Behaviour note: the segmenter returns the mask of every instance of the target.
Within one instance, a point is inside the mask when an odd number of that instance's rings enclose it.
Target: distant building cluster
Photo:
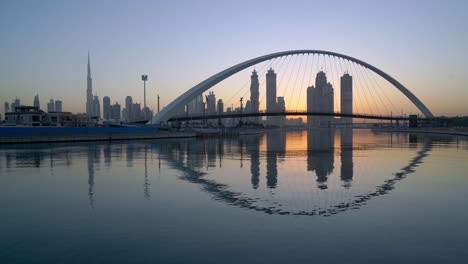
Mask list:
[[[154,112],[147,107],[141,108],[141,103],[134,103],[131,96],[127,96],[125,100],[125,107],[122,109],[120,104],[117,102],[111,105],[111,100],[109,96],[104,96],[102,103],[102,116],[101,113],[101,107],[98,95],[93,95],[93,89],[91,73],[90,60],[89,54],[88,53],[87,76],[87,91],[86,114],[95,118],[99,119],[103,119],[104,121],[117,122],[123,121],[130,122],[146,121],[152,118]],[[147,79],[146,75],[145,82]]]
[[[86,107],[85,113],[74,114],[70,112],[64,112],[63,108],[63,104],[61,100],[51,98],[44,108],[41,107],[38,94],[35,96],[32,105],[23,105],[18,97],[12,103],[4,102],[4,120],[5,125],[42,126],[88,126],[105,125],[106,123],[137,122],[144,122],[152,118],[154,112],[147,107],[141,108],[141,103],[134,103],[131,96],[127,96],[123,110],[118,102],[111,104],[111,100],[109,96],[105,96],[102,100],[102,106],[97,94],[93,95],[93,85],[91,73],[90,57],[88,53],[87,74]],[[145,81],[148,79],[146,75]]]
[[[228,107],[224,110],[224,104],[222,98],[216,101],[216,97],[213,91],[208,92],[204,101],[202,93],[186,105],[186,107],[179,112],[179,116],[195,116],[237,113],[259,113],[260,102],[259,97],[259,91],[260,87],[258,74],[255,69],[251,74],[250,87],[250,98],[243,104],[245,98],[240,98],[240,107]],[[328,81],[325,72],[321,71],[317,73],[314,85],[307,88],[307,111],[317,113],[335,113],[333,85]],[[204,121],[189,121],[194,124],[206,122],[209,125],[215,125],[236,126],[241,122],[247,125],[265,125],[271,127],[296,126],[300,126],[304,125],[302,118],[291,118],[287,119],[285,115],[280,115],[276,116],[267,116],[264,120],[257,116],[243,118],[242,120],[238,118],[232,118],[215,121],[211,119]],[[271,67],[266,74],[266,112],[287,112],[285,96],[277,96],[277,74]],[[341,78],[341,113],[353,115],[353,106],[352,77],[346,72]],[[331,116],[308,116],[306,125],[311,126],[329,127],[337,120]],[[339,121],[344,124],[352,124],[352,117],[344,117]]]
[[[52,120],[52,116],[60,115],[63,111],[62,101],[51,98],[46,107],[48,112],[44,112],[41,108],[39,97],[40,96],[36,95],[33,100],[32,106],[22,104],[20,99],[16,98],[12,103],[4,102],[4,119],[6,125],[35,125],[49,124],[53,123],[46,120]]]
[[[10,126],[54,126],[77,127],[86,127],[95,126],[95,123],[90,116],[83,114],[74,114],[70,112],[47,112],[47,113],[35,106],[16,106],[14,111],[10,111],[5,114],[5,125]]]

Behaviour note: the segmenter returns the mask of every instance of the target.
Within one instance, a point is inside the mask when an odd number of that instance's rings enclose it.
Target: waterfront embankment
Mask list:
[[[170,138],[195,137],[197,133],[189,131],[179,131],[161,130],[156,127],[76,127],[78,128],[70,127],[0,127],[0,144],[36,143],[59,142],[99,141],[125,140]]]
[[[447,135],[458,136],[468,136],[468,129],[464,128],[376,128],[378,129],[373,129],[374,131],[393,132],[403,132],[414,133],[433,134]]]

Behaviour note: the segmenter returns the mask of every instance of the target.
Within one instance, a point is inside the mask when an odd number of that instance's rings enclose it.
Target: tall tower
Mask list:
[[[99,118],[100,118],[101,114],[100,116],[100,106],[99,97],[96,95],[95,94],[93,101],[93,116],[95,116]]]
[[[345,73],[341,78],[341,113],[346,114],[352,114],[353,112],[352,102],[353,98],[352,94],[352,76],[351,76],[347,73]],[[352,124],[352,118],[350,117],[342,117],[343,123],[348,124]]]
[[[107,120],[111,119],[112,115],[111,105],[110,101],[110,97],[106,96],[104,96],[103,99],[103,117],[106,121]]]
[[[307,108],[308,112],[313,112],[330,113],[334,112],[334,92],[333,87],[327,80],[326,74],[322,70],[316,74],[315,86],[316,87],[312,86],[307,89]],[[332,125],[333,117],[323,116],[308,116],[308,126],[314,126],[318,125],[324,127],[329,127]]]
[[[259,82],[257,72],[254,70],[252,73],[251,77],[250,96],[250,111],[253,113],[258,113],[259,111]],[[252,117],[251,120],[255,122],[258,122],[258,117]]]
[[[87,87],[86,114],[90,116],[93,116],[97,114],[94,111],[93,97],[92,88],[92,82],[90,64],[90,58],[89,53],[88,51],[88,55],[87,74]]]
[[[39,108],[40,110],[40,104],[38,95],[37,94],[34,98],[34,101],[33,106]]]
[[[126,114],[125,119],[128,121],[133,121],[133,101],[131,96],[127,96],[125,102],[125,106]]]
[[[62,101],[60,100],[55,100],[55,111],[57,112],[61,112],[63,111],[62,106]]]
[[[285,112],[286,110],[285,101],[284,96],[280,96],[282,97],[277,97],[277,111],[281,112]],[[286,116],[282,115],[284,116],[281,116],[277,117],[278,123],[278,125],[283,126],[285,125],[286,120]]]
[[[10,113],[10,106],[8,102],[4,102],[4,114],[8,113],[9,111]]]
[[[216,114],[216,99],[215,95],[213,91],[210,91],[208,95],[207,97],[206,95],[207,110],[207,114],[212,115]]]
[[[218,114],[222,114],[224,111],[224,104],[222,99],[219,99],[217,103],[217,112]]]
[[[47,110],[50,114],[50,112],[55,112],[55,101],[51,98],[48,104],[47,105]]]
[[[266,106],[266,111],[268,112],[272,112],[276,111],[276,104],[277,106],[276,99],[276,74],[272,68],[270,68],[266,75],[266,101],[267,99]],[[271,116],[267,117],[267,124],[269,125],[273,125],[274,123],[275,118]]]

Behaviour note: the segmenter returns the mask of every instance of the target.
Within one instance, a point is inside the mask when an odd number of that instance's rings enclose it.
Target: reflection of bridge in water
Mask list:
[[[393,173],[393,177],[384,180],[384,183],[378,185],[372,190],[347,197],[345,201],[332,200],[328,206],[310,208],[296,209],[297,205],[287,205],[283,202],[277,200],[271,195],[267,197],[251,196],[244,191],[236,191],[228,184],[222,183],[215,179],[207,177],[208,173],[200,170],[201,166],[195,166],[188,164],[192,154],[188,145],[186,147],[177,144],[178,151],[162,155],[163,159],[172,167],[182,172],[181,179],[201,186],[203,190],[211,194],[215,200],[222,201],[228,204],[251,210],[263,212],[270,214],[291,215],[322,215],[327,216],[353,209],[358,209],[374,197],[385,195],[395,188],[396,183],[415,171],[416,167],[421,164],[432,148],[430,141],[425,140],[422,147],[409,162],[409,163],[398,171]],[[316,133],[309,133],[307,137],[308,148],[307,153],[307,170],[316,174],[316,180],[318,189],[323,191],[327,189],[327,178],[334,170],[334,131],[330,129],[324,129]],[[272,190],[278,188],[278,159],[286,157],[286,137],[284,133],[267,133],[266,138],[267,150],[265,154],[266,166],[266,188]],[[352,129],[345,129],[340,131],[341,151],[341,163],[340,178],[343,183],[344,190],[351,188],[351,183],[353,179],[353,147],[352,143],[353,133]],[[262,136],[248,137],[240,145],[246,145],[246,153],[240,148],[241,155],[249,155],[251,162],[251,185],[254,190],[259,189],[260,177],[260,143]],[[325,194],[319,191],[318,196]],[[313,203],[317,201],[308,201]]]
[[[180,174],[181,179],[199,186],[216,200],[239,207],[272,214],[303,215],[330,215],[361,207],[374,197],[385,195],[395,188],[396,184],[410,174],[414,172],[431,150],[432,142],[429,137],[423,137],[424,141],[417,143],[422,138],[412,134],[388,134],[388,144],[360,145],[356,148],[354,131],[348,128],[339,130],[339,136],[335,136],[334,129],[318,129],[306,134],[307,148],[301,147],[294,149],[293,142],[288,140],[285,133],[277,132],[226,139],[202,140],[198,139],[158,140],[131,143],[95,144],[58,144],[51,148],[49,145],[20,146],[11,151],[7,147],[0,149],[0,166],[8,168],[29,168],[50,167],[52,174],[55,167],[67,167],[73,164],[75,156],[85,157],[87,168],[87,193],[91,207],[95,207],[96,191],[105,187],[99,180],[99,166],[111,167],[114,160],[128,167],[143,166],[141,182],[142,198],[151,199],[151,175],[155,175],[155,169],[151,164],[156,160],[159,168],[163,165],[176,169]],[[367,152],[392,147],[392,138],[397,138],[396,143],[409,142],[409,150],[415,149],[415,155],[398,171],[390,171],[387,178],[383,179],[376,177],[374,187],[362,189],[359,182],[366,173],[377,177],[354,156],[356,151],[363,151]],[[238,182],[246,180],[242,177],[234,177],[234,184],[229,182],[230,178],[220,177],[238,161],[242,175],[248,170],[250,188],[239,187]],[[299,164],[298,176],[283,167],[296,160],[301,163],[292,164],[292,169]],[[335,154],[335,143],[339,139],[339,153]],[[302,132],[293,132],[288,135],[303,135]],[[336,160],[342,161],[340,167],[335,164]],[[284,193],[294,195],[284,198]],[[317,183],[314,189],[310,182]],[[337,189],[336,179],[340,184]],[[402,136],[410,136],[403,140]],[[301,164],[306,164],[304,170]]]

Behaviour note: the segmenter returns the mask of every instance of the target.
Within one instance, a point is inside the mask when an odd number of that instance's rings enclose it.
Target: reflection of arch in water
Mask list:
[[[344,212],[350,209],[358,209],[374,197],[385,195],[395,188],[395,184],[399,181],[403,179],[409,174],[415,172],[415,168],[421,164],[432,148],[431,143],[426,141],[421,149],[414,158],[410,160],[409,164],[394,174],[394,177],[377,186],[374,191],[359,195],[354,196],[349,202],[343,202],[327,208],[319,208],[308,211],[303,210],[294,212],[281,209],[281,204],[274,202],[272,206],[262,206],[255,204],[259,202],[270,202],[261,198],[251,198],[247,197],[242,193],[229,190],[230,186],[226,184],[219,183],[213,180],[203,178],[206,173],[199,171],[186,165],[182,162],[172,158],[170,154],[165,157],[169,165],[174,168],[183,172],[181,179],[202,186],[203,190],[213,195],[214,199],[225,202],[230,205],[237,206],[243,208],[271,214],[290,215],[301,215],[308,216],[319,215],[328,216]]]

